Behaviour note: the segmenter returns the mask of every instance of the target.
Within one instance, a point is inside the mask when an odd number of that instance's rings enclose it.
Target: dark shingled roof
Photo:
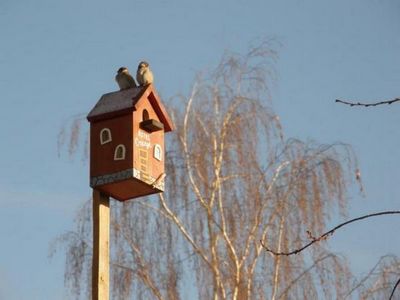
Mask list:
[[[110,118],[128,113],[134,111],[136,103],[141,99],[144,94],[150,96],[149,100],[158,116],[160,120],[164,125],[166,132],[173,130],[173,125],[152,84],[144,87],[139,87],[108,93],[103,95],[90,112],[87,117],[88,121],[92,122]]]
[[[109,113],[122,112],[134,110],[134,106],[139,99],[145,89],[141,87],[136,87],[130,89],[108,93],[103,95],[90,112],[87,117],[89,121],[97,119],[101,116],[109,114]]]

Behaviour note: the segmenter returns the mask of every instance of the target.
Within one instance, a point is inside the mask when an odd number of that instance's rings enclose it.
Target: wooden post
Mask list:
[[[110,225],[110,218],[109,197],[97,190],[93,189],[93,250],[92,273],[92,300],[109,300],[109,247]]]

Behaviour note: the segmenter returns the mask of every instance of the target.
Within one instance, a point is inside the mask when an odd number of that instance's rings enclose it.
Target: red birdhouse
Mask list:
[[[105,94],[100,99],[88,115],[87,118],[90,123],[90,186],[118,200],[122,201],[163,191],[165,174],[164,167],[165,154],[164,133],[173,130],[173,125],[163,105],[152,84],[144,87],[138,87]]]

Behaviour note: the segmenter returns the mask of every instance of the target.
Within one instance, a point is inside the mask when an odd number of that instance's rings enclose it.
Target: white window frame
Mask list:
[[[112,139],[111,130],[108,128],[103,128],[100,132],[100,141],[101,145],[103,145],[112,141]],[[103,140],[103,133],[106,132],[108,133],[108,137],[110,137],[106,140]]]
[[[154,158],[160,161],[162,161],[162,148],[159,144],[155,144],[154,146],[153,153]]]
[[[114,153],[114,160],[124,160],[126,156],[126,147],[122,144],[120,144],[116,146]],[[119,148],[120,149],[122,149],[122,156],[120,157],[117,156]]]

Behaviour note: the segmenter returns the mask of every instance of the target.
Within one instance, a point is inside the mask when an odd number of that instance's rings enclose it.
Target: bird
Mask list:
[[[153,83],[153,74],[149,67],[149,63],[145,61],[141,61],[138,66],[136,77],[136,79],[140,86],[144,86]]]
[[[120,88],[120,90],[131,89],[129,88],[137,87],[137,85],[135,81],[131,75],[126,67],[122,67],[118,69],[117,74],[115,77],[115,79],[117,82]]]
[[[357,181],[361,181],[361,171],[358,169],[356,169],[356,171],[355,176]]]

